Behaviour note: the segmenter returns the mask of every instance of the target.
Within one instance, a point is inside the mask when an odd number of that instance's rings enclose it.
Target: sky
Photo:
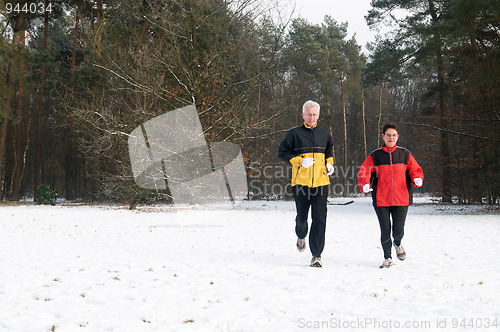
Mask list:
[[[356,34],[356,40],[366,53],[366,43],[375,41],[375,32],[369,30],[364,17],[371,8],[370,4],[371,0],[352,0],[348,1],[330,0],[295,0],[296,10],[294,17],[301,17],[306,19],[313,24],[319,24],[323,22],[326,15],[329,15],[339,23],[348,22],[348,36],[349,38]]]

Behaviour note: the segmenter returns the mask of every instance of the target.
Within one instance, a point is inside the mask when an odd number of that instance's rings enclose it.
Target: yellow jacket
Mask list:
[[[311,187],[317,187],[331,184],[327,174],[326,163],[334,165],[333,150],[333,140],[330,134],[325,130],[316,126],[310,127],[305,124],[304,125],[291,129],[286,136],[280,146],[278,152],[279,158],[286,162],[289,162],[292,166],[292,186],[299,185]],[[303,158],[313,158],[315,162],[311,167],[306,168],[301,166]]]

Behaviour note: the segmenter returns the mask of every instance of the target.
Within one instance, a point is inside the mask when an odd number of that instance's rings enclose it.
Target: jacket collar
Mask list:
[[[317,125],[317,123],[313,126],[312,127],[308,126],[304,121],[304,124],[303,124],[305,128],[310,129],[312,129],[316,127]]]
[[[396,150],[397,149],[397,145],[395,145],[391,148],[389,149],[385,144],[382,146],[382,150],[388,153],[390,153]]]

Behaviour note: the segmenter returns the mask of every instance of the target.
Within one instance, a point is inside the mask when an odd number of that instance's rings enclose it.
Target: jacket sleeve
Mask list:
[[[301,163],[303,158],[300,157],[293,154],[293,133],[291,130],[286,136],[280,145],[278,149],[278,156],[282,161],[291,163],[294,166],[299,166]]]
[[[357,179],[360,192],[363,192],[363,186],[367,184],[370,184],[371,175],[375,170],[374,163],[371,155],[369,155],[365,160],[359,169]]]
[[[415,178],[420,178],[423,180],[424,177],[422,168],[421,167],[414,158],[411,153],[410,153],[408,161],[408,169],[411,180],[413,186],[415,186],[414,181]]]

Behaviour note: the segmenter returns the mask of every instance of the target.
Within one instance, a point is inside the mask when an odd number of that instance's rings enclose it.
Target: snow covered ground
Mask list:
[[[500,273],[499,260],[500,216],[496,210],[485,214],[479,207],[446,206],[434,204],[420,204],[410,207],[403,243],[409,257],[388,270],[377,268],[383,260],[377,221],[369,198],[356,198],[352,205],[329,205],[326,244],[322,258],[324,268],[309,268],[310,251],[300,253],[295,249],[294,219],[294,202],[251,201],[235,206],[164,206],[142,207],[133,212],[119,206],[81,206],[77,205],[37,206],[28,203],[22,206],[0,206],[0,331],[299,331],[312,329],[337,330],[500,331]]]

